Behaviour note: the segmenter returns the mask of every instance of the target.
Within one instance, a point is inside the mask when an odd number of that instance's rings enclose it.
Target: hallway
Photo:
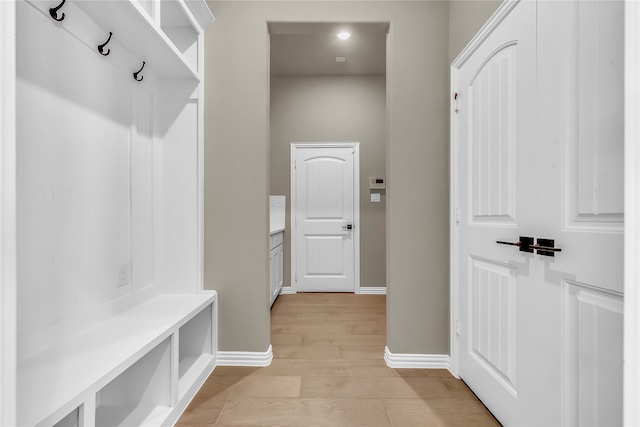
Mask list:
[[[407,369],[390,369],[383,360],[386,337],[386,297],[382,295],[330,294],[311,293],[279,296],[271,311],[271,337],[274,359],[271,365],[263,368],[241,367],[217,367],[179,420],[176,426],[392,426],[396,427],[429,426],[500,426],[467,387],[445,370]]]

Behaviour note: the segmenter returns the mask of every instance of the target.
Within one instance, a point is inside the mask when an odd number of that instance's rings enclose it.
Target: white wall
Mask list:
[[[118,264],[130,260],[129,144],[131,121],[130,84],[126,76],[120,73],[65,31],[58,30],[31,6],[19,2],[18,12],[21,19],[18,34],[17,92],[18,186],[18,335],[29,334],[49,324],[88,310],[117,297]],[[79,67],[73,69],[65,65],[79,62]],[[34,49],[33,40],[38,40],[38,48]]]

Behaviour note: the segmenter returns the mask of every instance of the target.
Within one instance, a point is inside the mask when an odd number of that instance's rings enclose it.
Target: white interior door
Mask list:
[[[352,292],[356,291],[357,267],[357,244],[358,238],[357,219],[357,182],[358,178],[357,167],[358,143],[347,143],[345,144],[292,144],[292,277],[296,291],[309,292]]]
[[[455,62],[454,81],[458,104],[454,122],[455,144],[455,187],[459,219],[454,228],[454,278],[458,285],[458,373],[504,425],[620,425],[622,421],[622,200],[623,142],[622,133],[623,11],[621,2],[539,2],[524,0],[505,3],[499,12],[506,15],[467,56]],[[554,239],[552,245],[563,250],[548,257],[534,248],[526,252],[523,237]],[[520,246],[503,245],[496,242],[521,242]]]
[[[517,242],[524,233],[526,217],[532,203],[523,195],[524,187],[533,180],[522,173],[529,160],[523,150],[534,145],[535,89],[535,3],[522,1],[459,68],[457,94],[458,110],[457,167],[459,227],[458,253],[459,267],[459,341],[460,349],[459,374],[500,421],[507,425],[523,425],[533,420],[522,399],[529,369],[544,372],[545,349],[538,348],[539,363],[528,367],[521,360],[529,355],[529,343],[539,342],[540,329],[550,317],[536,316],[536,321],[520,322],[530,306],[545,306],[542,296],[535,296],[531,282],[532,266],[536,261],[532,254],[521,255],[516,247],[498,245],[497,241]],[[548,412],[556,412],[557,401],[543,394],[537,404]]]

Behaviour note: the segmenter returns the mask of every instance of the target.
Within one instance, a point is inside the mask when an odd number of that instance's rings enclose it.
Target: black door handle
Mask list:
[[[534,252],[531,247],[535,241],[532,237],[520,236],[518,241],[516,242],[498,241],[495,243],[508,245],[517,246],[521,252],[525,252],[532,253]]]

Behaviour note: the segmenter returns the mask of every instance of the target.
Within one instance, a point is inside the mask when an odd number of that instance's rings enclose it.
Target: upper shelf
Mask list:
[[[199,56],[200,35],[206,26],[213,22],[214,18],[204,0],[189,0],[189,4],[182,0],[125,0],[121,1],[103,0],[68,0],[59,11],[58,15],[65,13],[65,19],[58,24],[72,33],[79,28],[87,28],[86,22],[93,21],[100,29],[101,34],[113,33],[114,42],[122,46],[141,63],[137,67],[145,60],[145,75],[151,74],[161,78],[169,78],[186,79],[199,81],[201,77],[201,60]],[[27,0],[47,15],[49,8],[57,6],[60,1]],[[76,20],[87,21],[81,25]],[[85,35],[75,34],[77,38]],[[84,13],[78,13],[78,8]]]
[[[179,54],[191,69],[198,70],[198,26],[191,14],[185,7],[184,3],[176,2],[162,1],[160,9],[160,23],[161,33],[165,34],[173,45],[177,48]]]
[[[203,29],[192,12],[183,1],[136,0],[122,1],[110,1],[74,0],[77,5],[94,21],[106,31],[112,31],[126,48],[147,62],[147,70],[153,70],[161,76],[172,78],[191,78],[200,79],[198,56],[198,36]],[[211,11],[206,7],[199,9],[199,13],[208,13],[212,19]]]

